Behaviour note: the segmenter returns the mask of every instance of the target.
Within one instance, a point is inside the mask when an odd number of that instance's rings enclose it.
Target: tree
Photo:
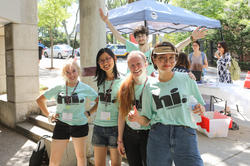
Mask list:
[[[70,6],[73,0],[40,0],[38,6],[38,16],[39,20],[38,25],[39,27],[43,27],[48,30],[50,38],[51,46],[53,48],[54,33],[55,29],[61,26],[62,26],[62,21],[68,18],[69,18],[70,14],[67,11],[65,7],[68,6]],[[53,49],[52,48],[51,50],[51,68],[53,68]]]
[[[78,7],[75,14],[75,18],[74,25],[71,31],[72,32],[68,32],[67,26],[66,22],[67,24],[67,20],[63,20],[62,23],[65,33],[67,40],[67,44],[70,45],[71,45],[70,40],[74,32],[77,33],[75,32],[76,30],[77,22],[79,14],[80,9],[79,8],[79,4],[78,0],[74,0],[72,1],[78,5]],[[70,6],[65,6],[66,10],[68,10],[68,7]]]
[[[185,8],[199,14],[212,18],[220,20],[222,25],[222,32],[225,40],[232,54],[239,56],[240,60],[243,61],[250,58],[247,58],[250,56],[249,52],[250,38],[250,24],[249,20],[250,16],[249,14],[250,8],[247,0],[229,0],[225,1],[221,0],[206,1],[194,0],[173,0],[173,4],[180,7]],[[214,44],[221,40],[222,40],[219,33],[215,31],[210,31],[207,39],[213,40]]]

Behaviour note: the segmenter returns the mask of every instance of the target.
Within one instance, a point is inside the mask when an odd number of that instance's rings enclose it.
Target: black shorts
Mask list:
[[[88,135],[88,133],[89,129],[88,124],[82,125],[76,125],[72,126],[68,124],[58,120],[57,119],[56,124],[53,133],[52,139],[69,139],[71,137],[83,137]]]

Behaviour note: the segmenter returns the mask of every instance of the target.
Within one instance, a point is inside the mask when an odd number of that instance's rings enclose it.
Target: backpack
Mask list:
[[[231,75],[231,79],[234,80],[239,80],[240,78],[241,69],[240,68],[238,64],[238,63],[235,58],[231,58],[231,66],[228,67],[229,70]]]
[[[45,145],[45,138],[51,137],[47,135],[45,135],[41,137],[37,143],[37,146],[35,150],[34,149],[30,158],[29,165],[30,166],[48,166],[49,164],[49,159]]]

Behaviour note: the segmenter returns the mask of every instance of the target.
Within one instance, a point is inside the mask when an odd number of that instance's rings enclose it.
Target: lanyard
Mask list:
[[[148,77],[147,77],[144,83],[143,89],[142,89],[139,100],[138,104],[136,104],[136,99],[135,90],[134,93],[134,106],[136,106],[137,110],[142,101],[142,97],[145,86],[148,79]]]
[[[73,95],[79,83],[79,81],[78,81],[72,92],[70,96],[68,96],[68,91],[67,82],[66,85],[66,99],[67,97],[66,103],[69,104],[69,102],[68,98],[72,96],[72,93]]]
[[[112,80],[111,84],[109,88],[109,90],[108,88],[106,92],[105,89],[105,82],[104,80],[103,86],[103,90],[105,98],[105,108],[107,105],[108,96],[112,90],[112,87],[114,80]]]

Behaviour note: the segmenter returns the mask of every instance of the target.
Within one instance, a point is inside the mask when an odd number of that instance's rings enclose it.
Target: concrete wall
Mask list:
[[[105,9],[105,1],[103,0],[80,0],[80,41],[81,63],[81,67],[84,68],[92,67],[96,66],[96,56],[99,49],[105,47],[106,39],[106,30],[104,22],[100,19],[99,12],[99,8]],[[93,129],[93,123],[92,125],[93,117],[89,122],[89,133],[87,147],[87,156],[89,157],[93,156],[93,147],[90,142],[91,142],[92,135]],[[97,90],[96,82],[94,81],[94,77],[92,76],[84,76],[86,77],[81,77],[81,80],[85,83],[89,85]],[[91,105],[88,101],[86,109],[89,109],[92,104]]]
[[[6,71],[5,67],[6,69],[5,64],[5,46],[4,31],[4,27],[0,27],[0,94],[4,93],[5,91],[6,93]]]
[[[26,115],[33,111],[38,112],[37,106],[35,102],[35,98],[39,95],[38,51],[37,40],[38,42],[37,23],[37,1],[31,0],[16,0],[8,1],[0,0],[1,5],[0,8],[0,17],[11,22],[5,25],[4,26],[4,38],[5,52],[3,53],[5,58],[6,78],[7,82],[6,86],[7,92],[7,102],[1,101],[0,104],[0,121],[6,125],[10,127],[15,127],[16,122],[22,121],[25,119]],[[0,51],[1,49],[1,37],[0,35]],[[3,57],[0,61],[0,63],[3,63]],[[0,53],[0,57],[1,59],[1,51]]]

